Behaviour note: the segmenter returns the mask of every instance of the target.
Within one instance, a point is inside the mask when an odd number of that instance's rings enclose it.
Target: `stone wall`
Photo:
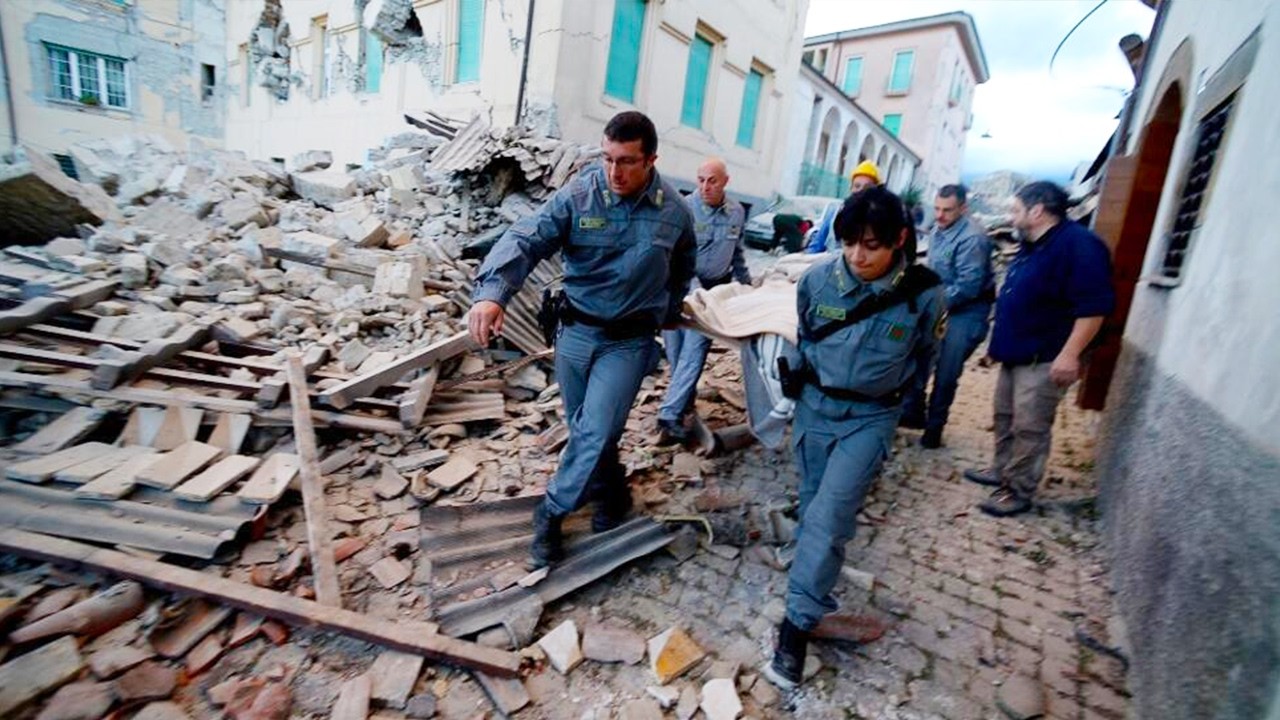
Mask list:
[[[1100,490],[1119,608],[1127,625],[1131,651],[1130,681],[1136,717],[1165,720],[1275,717],[1280,669],[1280,457],[1265,452],[1175,378],[1159,370],[1150,357],[1132,345],[1125,346],[1111,391],[1099,455]]]

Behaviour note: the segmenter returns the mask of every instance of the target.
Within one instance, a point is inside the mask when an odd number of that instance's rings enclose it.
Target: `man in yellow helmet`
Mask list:
[[[840,205],[833,204],[825,212],[814,233],[809,244],[806,248],[806,252],[817,255],[830,249],[836,249],[839,245],[832,232],[833,222]],[[850,178],[850,196],[869,187],[877,186],[882,184],[879,171],[876,165],[870,160],[864,160],[851,171]]]

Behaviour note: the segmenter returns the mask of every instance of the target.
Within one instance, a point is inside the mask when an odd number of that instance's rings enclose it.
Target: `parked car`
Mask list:
[[[767,251],[774,249],[780,242],[779,234],[775,230],[774,218],[779,215],[795,215],[808,223],[809,227],[800,229],[799,233],[802,238],[808,234],[807,230],[817,226],[828,207],[842,203],[841,199],[821,196],[795,196],[782,198],[748,220],[744,227],[744,245]],[[795,251],[801,248],[788,248],[788,251]],[[804,242],[797,237],[796,243]]]

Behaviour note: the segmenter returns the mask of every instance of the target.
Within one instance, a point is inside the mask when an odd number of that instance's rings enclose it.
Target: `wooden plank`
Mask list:
[[[120,357],[106,359],[96,368],[90,384],[96,389],[107,390],[140,377],[148,370],[164,363],[181,353],[202,344],[208,336],[209,331],[207,325],[184,325],[169,337],[149,341],[136,351],[129,351]]]
[[[48,481],[56,472],[112,452],[115,448],[102,442],[92,442],[70,447],[47,456],[41,456],[11,465],[6,469],[5,474],[9,478],[26,482],[41,483]]]
[[[220,460],[215,464],[173,490],[174,494],[183,499],[200,502],[207,502],[250,472],[260,464],[259,458],[240,455],[231,455]]]
[[[263,462],[240,489],[237,495],[244,502],[252,504],[272,504],[280,499],[298,473],[299,464],[297,455],[286,453],[274,453]]]
[[[364,673],[346,681],[340,690],[338,696],[333,705],[329,716],[330,720],[365,720],[368,716],[372,683],[369,673]]]
[[[149,448],[138,446],[127,446],[120,448],[114,448],[109,452],[79,464],[55,472],[54,477],[57,481],[79,484],[85,484],[117,468],[133,458],[143,455],[155,455]]]
[[[294,440],[298,448],[299,468],[316,597],[321,605],[337,608],[341,607],[340,589],[325,509],[323,479],[320,474],[314,429],[312,425],[305,368],[300,354],[293,352],[288,355],[287,368],[293,414]]]
[[[177,407],[169,407],[165,411],[158,430],[146,444],[162,451],[170,451],[196,439],[205,412],[199,408]]]
[[[91,433],[100,425],[107,415],[106,411],[96,408],[82,406],[74,408],[39,430],[34,434],[11,449],[26,454],[46,455],[63,449],[79,441]]]
[[[166,453],[138,474],[135,481],[139,484],[166,490],[171,489],[222,455],[222,451],[215,447],[196,441],[190,441]]]
[[[158,452],[151,451],[132,457],[114,469],[77,488],[73,491],[76,496],[84,499],[115,500],[127,496],[135,488],[137,475],[161,456]]]
[[[252,424],[252,418],[246,414],[221,413],[207,442],[229,454],[238,453],[249,429]]]
[[[398,415],[402,425],[407,429],[417,428],[421,423],[438,379],[439,369],[438,364],[428,369],[423,375],[410,383],[409,390],[400,398]]]
[[[0,667],[0,717],[13,717],[18,709],[45,693],[70,681],[84,668],[84,661],[79,652],[76,640],[70,636],[66,636],[44,646],[17,657]]]
[[[318,603],[179,567],[81,543],[2,527],[0,531],[0,550],[39,560],[57,562],[79,568],[92,569],[135,580],[165,590],[213,599],[220,603],[297,626],[337,633],[457,666],[479,670],[502,677],[518,676],[521,660],[517,654],[439,635],[434,624],[410,620],[387,621],[342,609],[323,606]]]
[[[56,376],[45,376],[0,370],[0,386],[5,386],[48,391],[64,391],[76,394],[142,404],[188,407],[197,407],[218,412],[249,413],[258,419],[290,423],[293,415],[288,408],[262,410],[249,401],[146,388],[120,387],[107,391],[95,390],[82,380]],[[354,414],[312,410],[311,417],[314,424],[378,433],[399,434],[404,430],[398,421]]]
[[[491,420],[503,420],[506,416],[505,398],[501,393],[481,393],[450,395],[446,396],[442,393],[437,395],[432,405],[424,415],[421,424],[430,426]]]
[[[54,296],[45,296],[28,300],[17,307],[0,312],[0,337],[11,334],[27,326],[45,321],[71,309],[71,304],[67,299]]]
[[[479,347],[467,332],[461,332],[421,349],[377,369],[351,379],[321,394],[320,401],[338,409],[346,408],[357,398],[368,396],[379,388],[396,382],[409,372],[435,364]]]

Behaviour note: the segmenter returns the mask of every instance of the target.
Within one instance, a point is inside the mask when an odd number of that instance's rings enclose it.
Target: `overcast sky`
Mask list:
[[[974,19],[992,78],[975,91],[973,109],[975,120],[967,141],[962,173],[967,178],[1006,168],[1034,176],[1066,179],[1079,162],[1094,159],[1114,129],[1126,92],[1133,88],[1133,76],[1117,46],[1118,39],[1131,32],[1147,38],[1156,13],[1136,0],[1109,0],[1076,30],[1060,51],[1050,74],[1050,59],[1055,48],[1069,30],[1097,4],[1097,0],[810,0],[805,35],[809,36],[960,10],[968,12]]]

